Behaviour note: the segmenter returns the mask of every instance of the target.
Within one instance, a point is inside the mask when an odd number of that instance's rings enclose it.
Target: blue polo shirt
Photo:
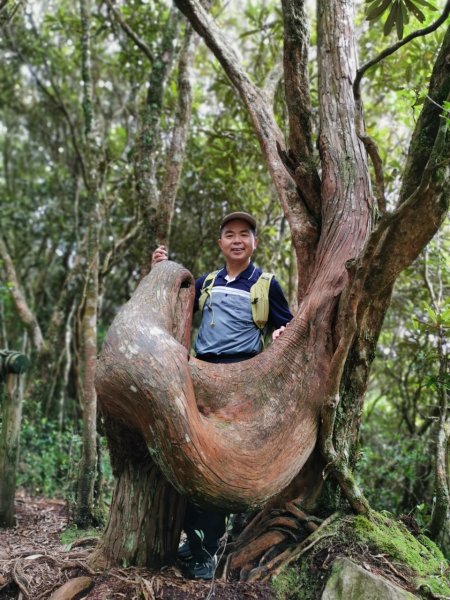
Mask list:
[[[258,354],[262,349],[262,334],[253,321],[250,300],[250,289],[256,283],[263,271],[250,262],[249,267],[242,272],[233,280],[229,281],[225,266],[217,275],[210,296],[206,301],[203,310],[201,322],[195,346],[196,353],[199,357],[206,356],[229,356],[242,355],[246,357]],[[269,290],[269,309],[268,326],[276,329],[287,324],[293,317],[278,281],[272,278]],[[200,293],[207,274],[196,280],[196,293],[194,311],[198,310]]]

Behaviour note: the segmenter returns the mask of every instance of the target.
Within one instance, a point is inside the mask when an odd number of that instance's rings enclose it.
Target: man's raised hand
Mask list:
[[[153,253],[152,256],[151,267],[153,268],[156,264],[165,260],[168,260],[168,256],[166,248],[164,245],[160,245]]]

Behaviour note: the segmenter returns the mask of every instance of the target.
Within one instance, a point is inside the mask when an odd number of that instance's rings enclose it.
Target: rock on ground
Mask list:
[[[389,582],[384,578],[378,575],[372,573],[359,566],[349,559],[341,557],[336,559],[333,564],[332,571],[320,600],[413,600],[418,598],[409,592]]]

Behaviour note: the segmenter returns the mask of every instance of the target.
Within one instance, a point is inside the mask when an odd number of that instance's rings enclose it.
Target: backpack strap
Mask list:
[[[267,323],[269,314],[269,291],[271,282],[274,276],[272,273],[263,272],[254,285],[250,288],[250,297],[252,314],[253,320],[257,327],[262,331]]]
[[[204,281],[200,292],[199,301],[199,309],[201,313],[205,305],[207,299],[211,297],[211,293],[215,280],[217,276],[220,271],[218,270],[212,272],[207,275]]]

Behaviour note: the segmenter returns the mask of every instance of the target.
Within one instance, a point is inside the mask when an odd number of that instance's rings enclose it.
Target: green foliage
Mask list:
[[[57,423],[43,416],[37,405],[32,413],[26,409],[21,431],[21,450],[19,462],[18,485],[24,488],[32,495],[44,495],[48,497],[63,497],[68,498],[73,492],[73,486],[76,476],[76,466],[80,460],[81,439],[78,433],[68,430],[60,431]]]
[[[412,514],[423,528],[428,525],[434,498],[435,431],[434,426],[441,393],[448,393],[449,379],[441,344],[448,332],[449,285],[450,261],[447,224],[442,235],[437,237],[413,266],[399,278],[385,322],[373,367],[373,373],[361,431],[361,459],[358,465],[357,475],[373,507],[380,510],[387,509],[396,514],[405,513]]]
[[[363,489],[372,507],[377,510],[388,510],[394,513],[406,511],[412,512],[417,520],[424,526],[431,511],[431,499],[429,489],[432,478],[428,441],[418,436],[406,436],[403,431],[399,434],[397,424],[398,418],[387,402],[378,405],[377,423],[363,424],[361,430],[361,437],[364,443],[357,466],[356,477]],[[424,499],[428,502],[419,508],[420,499]]]
[[[79,430],[79,423],[75,423],[71,428],[61,429],[56,421],[45,416],[39,403],[29,400],[25,405],[21,432],[19,466],[17,481],[18,485],[32,495],[41,495],[64,498],[72,502],[74,498],[78,467],[81,455],[81,446],[82,442]],[[113,478],[105,437],[100,437],[100,453],[102,480],[102,493],[106,504],[111,500]]]
[[[61,307],[61,325],[55,338],[55,358],[43,370],[44,408],[25,408],[19,483],[31,492],[70,497],[80,450],[79,421],[81,410],[76,401],[79,383],[79,328],[83,279],[78,275],[66,286],[66,277],[74,272],[76,261],[83,256],[86,230],[81,165],[78,153],[82,128],[78,5],[62,0],[57,3],[31,3],[29,12],[20,10],[1,42],[0,81],[0,141],[3,159],[0,169],[1,227],[28,299],[45,334],[64,289],[69,295]],[[225,212],[245,208],[258,219],[260,244],[254,259],[261,267],[276,273],[294,306],[296,269],[289,238],[289,230],[274,192],[247,114],[223,72],[204,44],[198,46],[193,77],[193,108],[186,162],[176,203],[169,256],[185,264],[196,276],[221,266],[217,226]],[[374,506],[398,512],[412,512],[425,526],[432,506],[432,458],[430,422],[438,391],[449,387],[448,374],[439,374],[435,340],[437,327],[448,327],[449,303],[437,312],[424,288],[421,259],[403,275],[396,290],[381,339],[362,432],[362,459],[358,476]],[[146,97],[149,72],[153,64],[125,34],[104,2],[94,6],[93,80],[104,191],[102,210],[101,262],[112,258],[101,274],[102,306],[98,331],[99,345],[120,305],[126,301],[137,284],[142,253],[142,216],[136,200],[133,160],[140,111]],[[377,142],[383,162],[389,209],[396,205],[411,130],[426,97],[430,70],[443,30],[416,40],[370,71],[362,85],[368,134]],[[215,2],[213,11],[232,46],[239,45],[244,66],[255,83],[262,85],[277,63],[282,45],[282,23],[279,2],[249,0],[235,10]],[[435,16],[431,5],[423,0],[372,0],[366,4],[371,22],[360,26],[360,62],[371,59],[387,46],[380,30],[408,34],[420,21],[427,25]],[[169,1],[115,3],[130,26],[155,55],[170,8]],[[161,183],[178,97],[175,69],[165,90],[162,108],[157,172]],[[27,335],[14,310],[8,282],[0,281],[1,336],[9,347],[21,348]],[[311,60],[313,136],[318,133],[317,60]],[[288,128],[282,82],[275,101],[276,119],[287,140]],[[59,415],[49,388],[64,386],[62,430],[55,420]],[[65,383],[61,375],[65,363],[64,326],[67,321],[72,333],[68,352],[72,361]],[[449,119],[450,103],[444,103],[443,119]],[[103,466],[107,482],[109,464]],[[129,234],[127,241],[116,247]]]
[[[388,13],[383,29],[384,35],[389,35],[393,28],[396,27],[397,37],[403,39],[404,26],[409,23],[411,15],[417,19],[421,24],[427,19],[422,6],[432,11],[437,11],[436,7],[425,0],[365,0],[368,5],[366,12],[367,21],[380,19],[385,12],[389,12]]]

